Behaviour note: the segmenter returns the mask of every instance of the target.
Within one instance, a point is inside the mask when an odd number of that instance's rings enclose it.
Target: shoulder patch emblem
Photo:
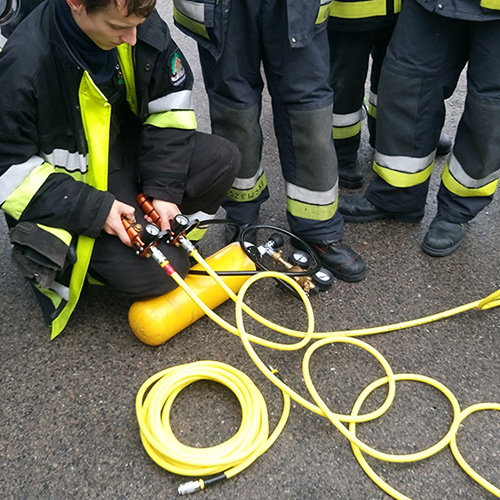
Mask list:
[[[171,81],[174,86],[180,85],[184,80],[186,76],[185,68],[184,67],[180,56],[178,52],[175,52],[172,58],[171,63]]]

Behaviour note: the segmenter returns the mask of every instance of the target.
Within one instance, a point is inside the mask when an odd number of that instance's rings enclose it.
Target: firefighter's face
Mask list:
[[[127,16],[127,10],[122,6],[120,1],[118,1],[118,7],[112,2],[104,9],[88,13],[80,0],[67,0],[68,5],[70,6],[73,17],[80,28],[98,47],[104,50],[110,50],[124,43],[135,45],[137,33],[137,26],[146,20],[145,18],[134,15]]]

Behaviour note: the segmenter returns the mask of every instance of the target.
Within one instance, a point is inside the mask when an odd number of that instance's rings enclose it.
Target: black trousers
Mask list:
[[[462,71],[466,65],[467,92],[452,151],[444,171],[438,195],[438,212],[444,219],[457,223],[468,222],[490,203],[493,197],[492,191],[481,188],[493,185],[500,175],[500,67],[498,53],[500,38],[500,20],[479,22],[448,18],[429,12],[414,0],[405,0],[382,67],[379,88],[377,132],[375,162],[382,166],[364,195],[372,204],[389,211],[418,211],[425,206],[430,178],[421,175],[422,171],[432,169],[436,147],[445,117],[445,99],[453,94]]]
[[[382,62],[395,25],[395,18],[385,26],[363,31],[343,31],[334,29],[333,22],[328,28],[328,35],[330,50],[330,81],[334,94],[334,141],[339,165],[348,165],[356,162],[361,136],[361,131],[347,134],[340,138],[335,138],[335,115],[348,117],[360,112],[362,108],[365,95],[365,83],[368,73],[371,56],[372,62],[370,73],[370,90],[372,99],[377,97]],[[370,101],[370,105],[374,110],[368,114],[368,128],[370,136],[370,145],[375,146],[376,120],[376,104]],[[355,119],[351,118],[346,125],[352,125]]]
[[[179,207],[181,212],[188,215],[200,211],[210,214],[215,214],[233,181],[239,168],[240,156],[237,147],[227,140],[213,135],[195,132],[195,145],[190,163],[184,198]],[[90,274],[98,280],[135,300],[150,298],[167,293],[177,286],[174,280],[152,259],[138,257],[133,249],[126,246],[116,237],[103,232],[96,240],[89,269]],[[108,190],[115,195],[118,200],[136,207],[136,220],[141,223],[146,223],[141,210],[134,199],[141,191],[136,169],[137,145],[132,141],[125,139],[120,146],[112,149]],[[188,255],[184,249],[170,246],[162,243],[158,247],[166,256],[175,270],[183,277],[187,274],[189,267]]]
[[[331,130],[332,92],[328,83],[329,59],[326,29],[321,26],[307,47],[291,49],[289,40],[286,4],[283,0],[240,0],[232,3],[224,46],[221,56],[216,60],[207,49],[199,47],[201,67],[210,104],[211,121],[213,133],[236,142],[242,154],[242,164],[237,180],[223,206],[229,217],[241,223],[251,223],[257,218],[261,204],[270,196],[261,165],[263,141],[260,118],[264,85],[262,67],[271,98],[275,132],[287,195],[287,217],[291,231],[307,241],[326,243],[340,240],[343,233],[343,220],[336,210],[337,186],[337,164]]]

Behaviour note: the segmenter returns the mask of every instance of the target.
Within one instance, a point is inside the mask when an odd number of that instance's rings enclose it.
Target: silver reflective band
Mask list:
[[[67,302],[69,301],[69,288],[57,282],[55,282],[51,285],[50,289],[57,293],[59,296]]]
[[[477,189],[482,187],[498,179],[500,175],[500,168],[494,172],[483,178],[477,179],[472,178],[466,173],[461,165],[454,155],[451,155],[449,162],[449,170],[451,174],[459,183],[468,188]]]
[[[183,14],[191,19],[203,24],[205,20],[204,17],[204,4],[187,0],[174,0],[174,6]]]
[[[288,197],[294,200],[310,204],[319,205],[327,205],[333,203],[337,199],[338,193],[338,181],[333,188],[327,191],[313,191],[290,183],[286,183],[286,192]]]
[[[61,167],[70,172],[79,171],[83,173],[86,173],[88,169],[88,161],[86,156],[78,152],[70,153],[69,151],[61,149],[55,149],[49,154],[41,154],[45,161],[56,167]]]
[[[349,126],[354,125],[361,121],[363,116],[362,109],[360,109],[354,113],[346,114],[333,114],[333,127],[345,127]]]
[[[174,110],[193,110],[194,108],[192,91],[188,90],[182,90],[184,91],[175,92],[166,96],[162,97],[150,102],[148,105],[148,112],[151,114]]]
[[[202,211],[201,211],[196,212],[196,213],[188,215],[187,216],[190,221],[193,222],[197,220],[201,221],[214,219],[216,214],[209,214]]]
[[[419,172],[424,170],[431,165],[435,158],[435,151],[434,151],[424,158],[415,158],[404,156],[391,156],[382,154],[376,151],[375,154],[374,160],[379,166],[388,168],[392,170],[411,174]]]
[[[240,190],[245,190],[252,189],[256,185],[257,181],[262,174],[263,170],[262,165],[260,165],[258,171],[253,177],[249,178],[237,178],[233,181],[232,188]]]
[[[27,161],[21,164],[13,165],[0,177],[0,204],[3,204],[13,191],[18,188],[31,173],[31,172],[44,163],[44,160],[38,156],[33,156]]]

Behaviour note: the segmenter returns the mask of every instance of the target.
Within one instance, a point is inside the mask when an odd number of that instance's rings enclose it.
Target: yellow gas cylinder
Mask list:
[[[129,323],[135,335],[144,343],[150,345],[160,345],[204,315],[204,313],[180,287],[167,294],[153,299],[134,302],[129,311]],[[206,259],[211,268],[217,271],[240,271],[255,270],[255,266],[242,249],[239,243],[235,242],[225,247]],[[227,300],[229,296],[222,289],[210,276],[188,274],[184,281],[191,289],[209,308],[213,309]],[[250,276],[225,276],[221,278],[233,292],[237,293],[244,283]],[[202,265],[198,264],[191,269],[196,270],[203,270]]]

